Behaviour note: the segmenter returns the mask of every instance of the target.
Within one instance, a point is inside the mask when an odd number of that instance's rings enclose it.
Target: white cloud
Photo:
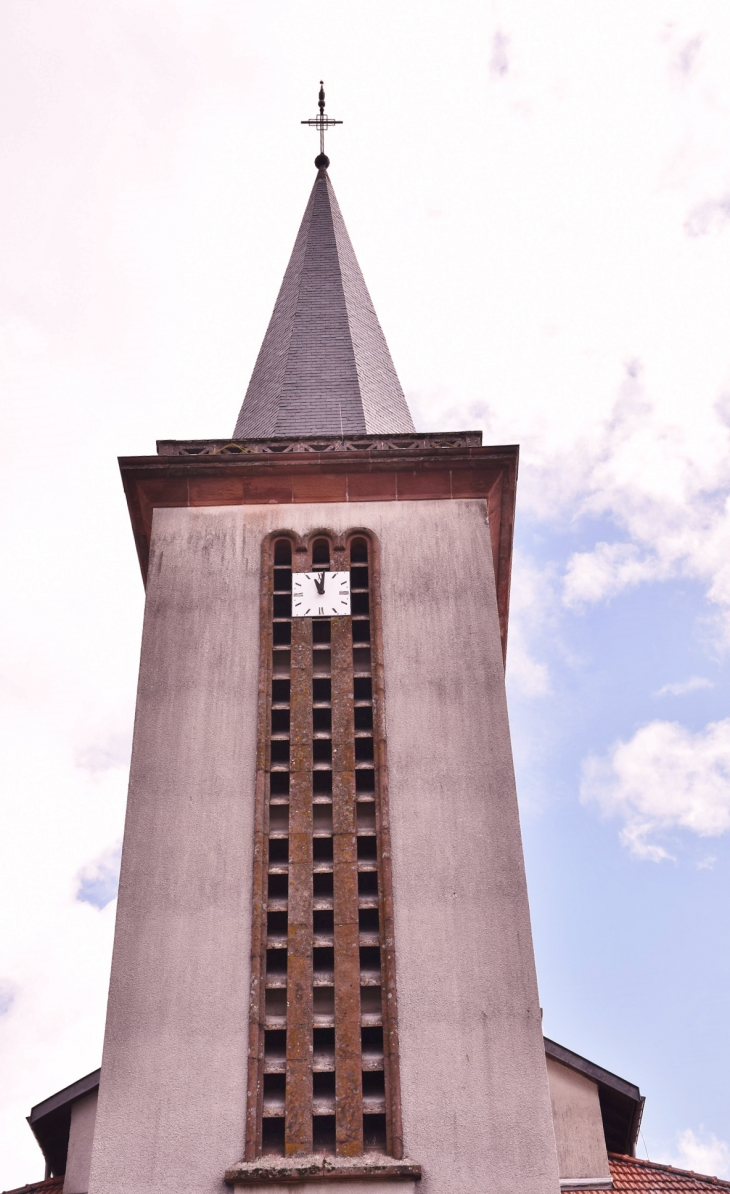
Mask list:
[[[102,909],[117,897],[121,856],[121,844],[107,849],[96,859],[81,869],[78,876],[78,883],[76,891],[76,898],[93,906]]]
[[[718,858],[714,855],[709,855],[695,863],[696,869],[701,870],[713,870]]]
[[[689,1128],[680,1134],[678,1142],[678,1153],[673,1163],[678,1167],[698,1173],[723,1178],[730,1178],[730,1146],[725,1142],[720,1140],[712,1133],[700,1128],[698,1134]]]
[[[97,774],[121,767],[127,768],[131,757],[132,729],[128,718],[124,719],[120,710],[115,725],[109,717],[104,724],[93,724],[86,720],[77,732],[74,758],[75,766],[92,774]]]
[[[730,220],[730,194],[726,194],[718,198],[704,201],[694,207],[690,212],[685,223],[685,229],[689,235],[693,237],[704,236],[714,232],[721,232]]]
[[[622,390],[611,415],[595,426],[588,442],[574,444],[560,461],[535,460],[535,473],[525,497],[539,518],[596,518],[612,521],[618,530],[615,543],[601,538],[591,548],[573,553],[566,564],[563,586],[563,603],[572,610],[609,599],[640,584],[685,577],[704,583],[708,602],[717,612],[719,641],[730,646],[730,437],[722,401],[710,405],[692,426],[665,418],[658,406],[646,401],[640,372],[634,375],[628,366]]]
[[[568,561],[564,583],[563,596],[565,605],[571,608],[579,608],[586,603],[595,602],[608,598],[623,590],[645,581],[657,579],[661,576],[661,567],[655,556],[642,556],[638,547],[631,543],[613,543],[600,542],[590,551],[574,553]]]
[[[656,720],[639,729],[628,742],[617,742],[604,757],[590,756],[583,764],[581,799],[587,803],[597,803],[604,815],[620,817],[624,822],[620,840],[638,857],[657,862],[672,857],[658,839],[683,828],[703,837],[719,836],[730,830],[730,719],[724,719],[694,734],[678,723]]]
[[[551,570],[539,568],[520,551],[515,551],[513,561],[510,619],[507,656],[507,682],[523,697],[536,698],[549,694],[551,686],[548,665],[538,657],[540,640],[554,618],[555,603],[554,586]]]
[[[680,75],[685,77],[689,76],[694,72],[702,45],[703,38],[700,34],[690,38],[681,44],[672,63],[672,69]]]
[[[0,812],[4,828],[0,841],[0,1147],[3,1189],[42,1175],[42,1156],[24,1121],[32,1105],[99,1065],[115,910],[117,841],[121,828],[126,790],[125,752],[115,764],[106,755],[103,770],[80,765],[74,748],[88,693],[79,693],[72,674],[57,674],[58,660],[40,684],[35,674],[36,661],[29,651],[14,683],[0,684]],[[107,730],[97,702],[93,718],[102,745],[115,735],[119,714],[110,715]],[[61,681],[63,707],[57,707],[54,687]],[[84,739],[91,751],[94,733]]]
[[[709,678],[694,676],[685,681],[668,683],[659,688],[654,695],[659,696],[671,695],[676,696],[683,695],[697,690],[704,689],[713,688],[714,684]]]
[[[489,66],[490,74],[496,78],[500,78],[507,74],[509,67],[509,61],[508,52],[510,44],[510,38],[500,30],[496,30],[492,40],[492,55],[490,59]]]
[[[14,985],[8,982],[0,982],[0,1016],[4,1015],[10,1010],[15,998],[15,992]]]
[[[507,670],[508,682],[523,696],[530,698],[542,697],[550,693],[550,678],[548,666],[536,658],[531,652],[524,625],[516,618],[510,625],[507,658]]]

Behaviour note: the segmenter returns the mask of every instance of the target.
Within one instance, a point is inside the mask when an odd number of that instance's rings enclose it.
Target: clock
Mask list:
[[[292,573],[292,617],[321,616],[325,617],[349,615],[351,611],[350,600],[350,573],[346,571],[317,571],[302,573]]]

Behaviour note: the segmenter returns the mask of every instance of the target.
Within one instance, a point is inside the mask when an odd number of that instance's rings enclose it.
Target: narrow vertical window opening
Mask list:
[[[380,645],[377,558],[369,538],[357,534],[339,543],[319,535],[306,553],[284,536],[265,543],[262,591],[262,665],[257,788],[260,812],[256,857],[261,859],[255,882],[246,1156],[302,1155],[314,1152],[356,1157],[367,1151],[402,1156],[398,1091],[395,986],[385,764],[382,653]],[[331,618],[291,618],[292,571],[350,571],[351,615]]]

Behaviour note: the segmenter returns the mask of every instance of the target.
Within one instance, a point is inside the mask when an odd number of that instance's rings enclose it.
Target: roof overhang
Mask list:
[[[142,573],[146,582],[153,514],[156,508],[336,502],[483,499],[487,503],[503,652],[506,652],[518,458],[518,446],[481,447],[481,432],[374,436],[281,438],[257,441],[159,441],[157,457],[121,457],[119,462]]]
[[[639,1087],[621,1078],[548,1038],[544,1038],[545,1055],[597,1083],[608,1153],[624,1154],[617,1159],[623,1160],[633,1155],[644,1103]],[[101,1070],[98,1069],[33,1107],[28,1120],[49,1165],[54,1173],[62,1173],[65,1168],[72,1106],[75,1101],[98,1088]]]
[[[99,1068],[33,1107],[27,1121],[36,1138],[52,1175],[64,1174],[65,1170],[69,1139],[72,1105],[79,1099],[97,1089],[99,1085],[100,1070]]]
[[[638,1087],[545,1037],[546,1056],[572,1069],[593,1081],[597,1085],[605,1138],[608,1152],[634,1156],[645,1100]]]

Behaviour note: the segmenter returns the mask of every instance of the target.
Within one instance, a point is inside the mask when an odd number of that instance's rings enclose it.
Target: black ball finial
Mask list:
[[[315,158],[314,163],[317,169],[327,169],[330,164],[330,159],[325,153],[321,153]]]

